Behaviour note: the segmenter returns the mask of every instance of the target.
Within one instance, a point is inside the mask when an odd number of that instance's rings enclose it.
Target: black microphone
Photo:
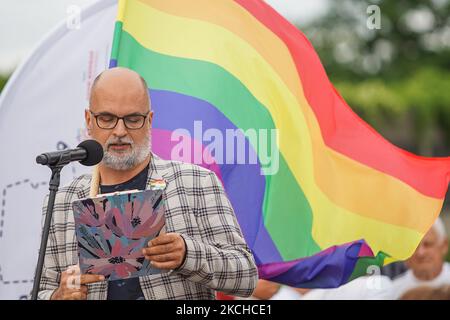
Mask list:
[[[52,170],[51,178],[49,184],[49,194],[47,204],[47,209],[41,239],[41,243],[39,251],[38,261],[36,267],[35,277],[33,281],[32,298],[33,300],[37,300],[38,292],[40,284],[49,234],[52,218],[54,205],[56,196],[60,183],[60,173],[64,166],[73,161],[78,161],[82,164],[88,166],[94,165],[100,162],[103,157],[103,148],[96,140],[86,140],[81,143],[74,149],[70,149],[56,152],[44,153],[36,157],[36,162],[39,164],[46,165]]]
[[[98,164],[102,160],[103,156],[103,148],[97,141],[93,140],[85,140],[78,145],[76,149],[70,149],[54,152],[44,153],[36,157],[36,162],[39,164],[51,166],[60,165],[65,165],[69,163],[69,162],[78,161],[83,165],[88,166],[92,166]]]

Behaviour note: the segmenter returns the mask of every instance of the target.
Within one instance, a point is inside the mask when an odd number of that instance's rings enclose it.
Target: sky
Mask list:
[[[72,5],[83,7],[91,4],[97,0],[0,0],[0,74],[6,74],[10,73],[25,59],[44,37],[49,32],[62,21],[64,21],[68,15],[67,10]],[[289,20],[300,25],[307,24],[326,12],[328,0],[267,0],[268,3]]]

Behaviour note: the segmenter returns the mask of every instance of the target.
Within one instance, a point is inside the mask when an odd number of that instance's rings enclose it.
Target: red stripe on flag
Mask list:
[[[326,145],[334,150],[370,167],[399,179],[425,195],[440,199],[445,197],[450,177],[450,157],[444,158],[428,158],[417,156],[399,148],[390,143],[354,113],[330,82],[315,50],[304,34],[261,0],[234,0],[239,4],[282,40],[288,48],[296,65],[303,87],[304,94],[316,116]]]

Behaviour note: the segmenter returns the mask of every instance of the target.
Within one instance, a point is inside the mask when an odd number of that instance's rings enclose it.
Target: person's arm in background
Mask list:
[[[280,289],[280,284],[273,282],[265,280],[260,279],[258,282],[257,286],[252,296],[257,299],[262,300],[268,300],[272,298]]]

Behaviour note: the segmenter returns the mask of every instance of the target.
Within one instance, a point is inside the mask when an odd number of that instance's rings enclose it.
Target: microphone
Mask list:
[[[103,159],[103,148],[96,140],[87,140],[82,142],[74,149],[70,149],[56,152],[44,153],[36,157],[36,162],[39,164],[46,165],[50,168],[52,172],[49,184],[49,194],[47,204],[47,209],[42,233],[38,259],[36,267],[35,277],[33,281],[32,298],[33,300],[37,300],[38,293],[43,267],[53,212],[56,195],[60,184],[60,173],[64,166],[73,161],[79,161],[82,165],[91,166],[97,164]]]
[[[85,140],[78,145],[76,149],[69,149],[60,151],[45,153],[41,154],[36,157],[36,161],[38,164],[52,166],[61,165],[65,165],[71,162],[75,161],[79,161],[83,165],[88,166],[92,166],[98,164],[102,160],[103,156],[103,148],[97,141],[93,140]]]

